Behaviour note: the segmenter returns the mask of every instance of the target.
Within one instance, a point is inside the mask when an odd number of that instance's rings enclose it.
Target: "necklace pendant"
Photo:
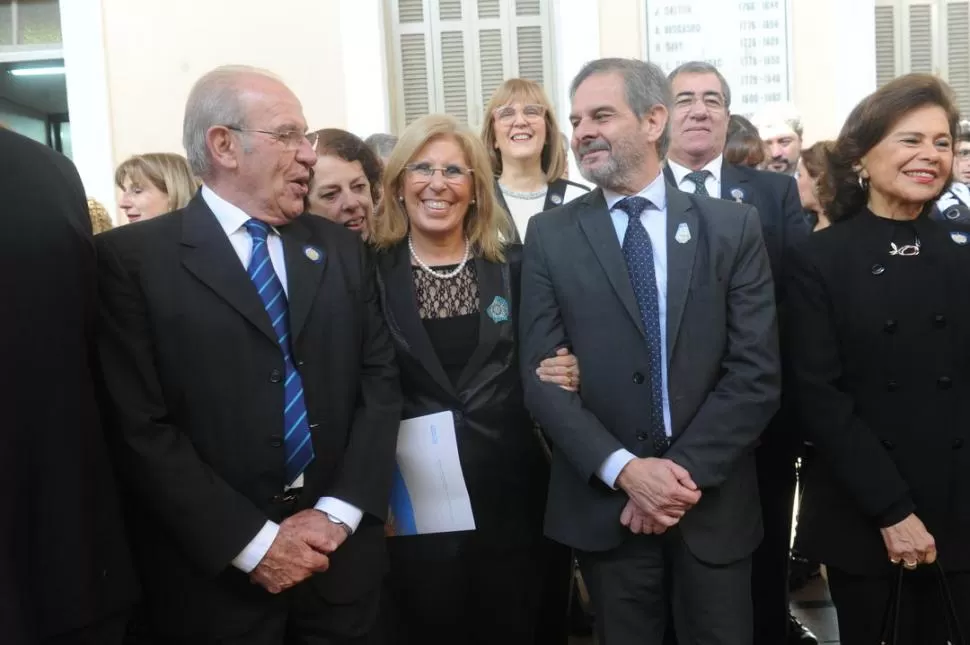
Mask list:
[[[920,245],[918,241],[917,243],[913,244],[898,246],[894,243],[891,243],[890,255],[908,257],[920,255]]]

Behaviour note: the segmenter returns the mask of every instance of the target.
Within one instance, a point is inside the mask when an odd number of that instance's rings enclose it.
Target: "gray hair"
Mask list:
[[[729,110],[731,103],[731,92],[730,87],[726,79],[715,66],[709,63],[701,61],[690,61],[679,66],[669,74],[668,79],[672,84],[675,77],[682,74],[714,74],[718,79],[721,86],[725,104],[725,108]]]
[[[390,134],[380,133],[376,133],[369,136],[365,139],[365,143],[380,159],[387,159],[398,142],[398,137]]]
[[[205,74],[194,84],[187,99],[183,124],[183,145],[186,151],[186,156],[192,170],[199,178],[205,178],[211,170],[209,152],[207,146],[206,136],[209,129],[216,126],[246,127],[247,107],[242,99],[244,87],[242,81],[245,76],[257,75],[279,80],[279,78],[270,72],[254,67],[237,65],[219,67]]]
[[[584,66],[573,80],[570,87],[570,99],[574,98],[578,88],[585,80],[594,75],[613,73],[619,74],[624,82],[626,101],[637,118],[642,120],[655,106],[661,105],[670,112],[672,105],[672,96],[669,82],[661,70],[656,64],[636,59],[614,58],[604,58],[589,62]],[[667,150],[669,136],[669,119],[668,124],[658,143],[658,149],[661,155]]]

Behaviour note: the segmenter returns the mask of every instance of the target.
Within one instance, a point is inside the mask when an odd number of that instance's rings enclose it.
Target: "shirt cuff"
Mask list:
[[[356,531],[363,517],[363,512],[358,508],[339,499],[331,497],[323,497],[318,500],[314,507],[317,510],[332,516],[340,521],[350,529],[351,534]]]
[[[631,461],[637,457],[626,449],[619,449],[613,453],[607,458],[596,472],[596,475],[608,486],[612,489],[616,490],[615,482],[623,468]]]
[[[279,531],[279,525],[271,521],[266,521],[263,527],[249,543],[232,562],[232,565],[247,574],[253,571],[265,556],[275,539]]]

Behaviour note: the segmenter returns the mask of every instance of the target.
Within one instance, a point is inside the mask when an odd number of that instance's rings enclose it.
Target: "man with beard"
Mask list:
[[[732,165],[724,162],[723,155],[731,101],[730,87],[716,68],[704,62],[689,62],[674,70],[669,76],[674,97],[671,140],[665,172],[670,183],[689,193],[718,196],[725,200],[754,205],[758,212],[775,282],[775,292],[780,322],[784,325],[784,287],[785,263],[790,248],[808,234],[807,223],[803,215],[797,185],[791,176]],[[755,613],[755,644],[816,643],[815,637],[791,616],[788,607],[788,576],[791,523],[796,484],[796,457],[799,445],[798,435],[784,408],[765,432],[757,452],[758,477],[766,535],[754,558],[753,589]]]
[[[797,164],[801,154],[803,128],[801,118],[790,105],[777,105],[767,108],[755,116],[752,120],[765,144],[767,159],[765,168],[770,171],[794,176],[797,171]]]
[[[763,535],[752,452],[761,432],[779,406],[780,374],[772,277],[755,208],[683,193],[668,187],[661,173],[660,151],[666,147],[670,86],[659,69],[649,62],[606,58],[587,64],[571,84],[572,147],[584,177],[599,187],[590,194],[530,219],[524,252],[520,319],[526,404],[553,442],[554,451],[546,518],[546,535],[575,548],[591,595],[600,645],[663,642],[669,609],[680,645],[707,643],[747,645],[751,642],[751,555]],[[536,367],[560,348],[569,346],[584,367],[581,392],[557,391],[537,380]]]

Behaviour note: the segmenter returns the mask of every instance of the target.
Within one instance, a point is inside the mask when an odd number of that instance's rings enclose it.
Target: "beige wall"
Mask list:
[[[643,30],[645,26],[644,15],[646,0],[599,0],[600,30],[600,57],[611,57],[641,58],[644,54],[645,42]]]
[[[232,0],[168,0],[164,2],[121,0],[103,0],[104,44],[114,157],[116,164],[131,154],[153,151],[181,152],[181,125],[186,97],[192,84],[202,73],[222,64],[245,64],[263,67],[281,76],[301,99],[310,127],[343,126],[347,119],[343,97],[344,78],[340,29],[340,3],[329,0],[277,0],[269,3]]]

